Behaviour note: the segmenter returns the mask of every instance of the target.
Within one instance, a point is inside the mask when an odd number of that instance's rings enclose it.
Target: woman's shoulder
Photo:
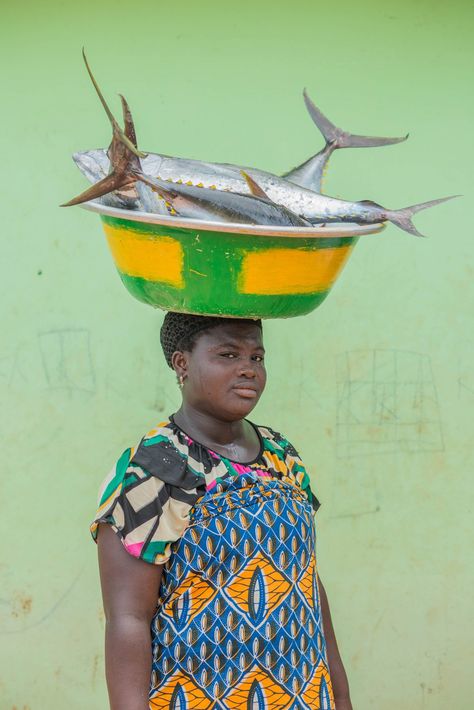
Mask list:
[[[171,417],[159,423],[144,435],[137,446],[133,451],[130,458],[130,465],[138,466],[149,475],[154,476],[171,485],[188,489],[194,488],[201,479],[195,466],[189,465],[193,463],[190,454],[191,441],[179,429]]]
[[[278,455],[283,455],[284,459],[288,457],[293,458],[300,459],[298,451],[285,435],[278,430],[272,428],[266,425],[255,425],[263,439],[267,447],[274,451]]]
[[[154,478],[172,486],[188,489],[194,488],[201,479],[189,464],[189,448],[185,439],[177,429],[170,417],[158,423],[143,436],[137,444],[128,448],[120,455],[113,468],[100,487],[99,501],[109,496],[113,489],[118,489],[124,483],[131,483],[135,484],[146,479]]]
[[[288,476],[305,492],[312,506],[314,513],[320,508],[320,502],[311,489],[310,478],[306,469],[297,450],[284,434],[268,426],[256,425],[265,443],[265,448],[270,455],[271,460],[275,456],[283,462]]]

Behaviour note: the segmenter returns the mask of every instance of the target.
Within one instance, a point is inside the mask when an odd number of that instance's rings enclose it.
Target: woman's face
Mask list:
[[[217,326],[199,335],[191,352],[173,353],[173,365],[178,375],[182,375],[184,379],[183,390],[183,399],[196,409],[224,421],[235,421],[246,417],[256,405],[265,386],[266,376],[261,328],[257,324],[237,322]]]

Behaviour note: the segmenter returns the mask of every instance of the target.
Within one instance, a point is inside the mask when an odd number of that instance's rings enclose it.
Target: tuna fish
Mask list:
[[[237,193],[241,197],[253,193],[243,173],[249,175],[265,194],[267,200],[314,224],[345,222],[370,224],[388,220],[411,234],[422,236],[412,222],[413,214],[448,200],[455,196],[437,199],[396,210],[386,208],[370,200],[348,201],[326,196],[298,184],[293,181],[258,169],[227,164],[211,163],[150,153],[145,154],[137,150],[134,127],[128,107],[122,96],[125,130],[121,130],[111,113],[94,78],[84,55],[87,68],[100,99],[112,124],[114,136],[108,151],[112,171],[90,189],[67,204],[75,204],[105,195],[112,190],[118,192],[120,198],[136,195],[134,184],[139,178],[159,194],[164,195],[163,182],[170,181],[182,187],[181,198],[188,188],[212,190],[216,198],[219,192]],[[296,179],[318,180],[318,170],[314,171],[311,166],[305,171],[301,165],[297,170]],[[81,154],[81,161],[84,155],[89,159],[99,158],[101,169],[105,170],[104,156],[99,150]],[[399,142],[400,139],[383,139],[356,137],[352,142],[383,141]],[[315,160],[317,167],[322,163]],[[321,122],[320,115],[315,116]]]
[[[282,206],[275,204],[261,191],[258,195],[237,193],[225,191],[220,192],[212,189],[167,182],[144,174],[139,159],[146,156],[137,147],[136,133],[130,109],[125,98],[121,96],[124,125],[124,130],[121,129],[104,99],[90,69],[84,53],[84,59],[92,80],[112,126],[113,136],[108,151],[111,169],[108,174],[79,196],[62,206],[70,206],[101,197],[115,190],[119,196],[132,189],[137,190],[141,200],[145,200],[148,207],[156,211],[153,198],[156,194],[172,207],[176,213],[182,216],[197,219],[215,221],[227,221],[237,223],[311,227],[311,223]],[[245,185],[249,182],[257,193],[259,189],[249,176],[242,176],[242,180]]]

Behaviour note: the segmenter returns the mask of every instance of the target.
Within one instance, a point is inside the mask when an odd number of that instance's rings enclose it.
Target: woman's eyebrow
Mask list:
[[[242,343],[240,341],[227,340],[227,341],[217,343],[212,347],[216,348],[231,347],[237,348],[241,347]],[[259,344],[255,346],[255,349],[265,351],[264,346]]]

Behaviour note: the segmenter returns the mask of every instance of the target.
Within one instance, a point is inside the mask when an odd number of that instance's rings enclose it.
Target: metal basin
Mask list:
[[[378,233],[384,228],[384,224],[364,225],[347,224],[309,229],[297,227],[272,228],[264,226],[209,222],[157,215],[107,207],[95,201],[82,206],[99,214],[117,270],[125,287],[138,300],[161,309],[195,314],[252,318],[285,318],[307,314],[319,306],[328,294],[360,236]]]

